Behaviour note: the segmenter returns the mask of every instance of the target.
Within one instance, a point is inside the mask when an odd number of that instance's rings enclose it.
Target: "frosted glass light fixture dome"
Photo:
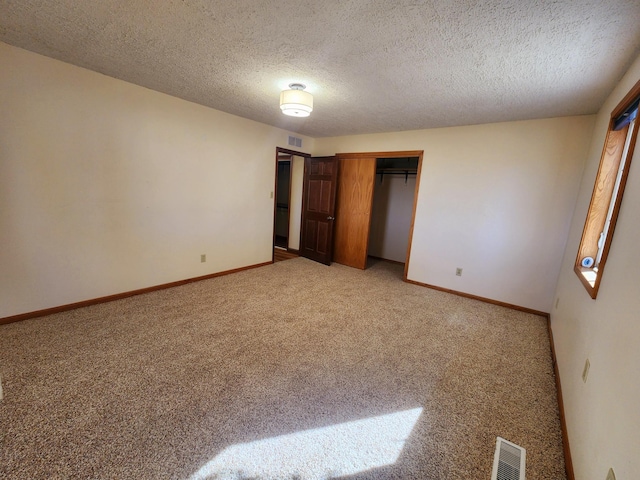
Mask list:
[[[313,97],[310,93],[303,91],[306,87],[305,85],[298,83],[293,83],[288,86],[291,89],[282,91],[280,95],[280,107],[283,113],[286,115],[298,117],[308,117],[313,109]]]

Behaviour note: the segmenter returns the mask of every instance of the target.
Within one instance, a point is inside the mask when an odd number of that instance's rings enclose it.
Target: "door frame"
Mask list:
[[[375,152],[336,153],[336,157],[340,160],[345,159],[370,158],[370,157],[381,158],[417,157],[418,157],[418,163],[416,179],[416,184],[414,194],[413,208],[409,233],[409,239],[403,276],[403,280],[408,281],[407,277],[411,253],[412,244],[418,199],[423,160],[424,150],[414,150],[410,151],[397,151]]]
[[[279,154],[286,154],[292,157],[294,156],[303,157],[306,161],[306,158],[310,158],[311,154],[288,149],[281,147],[276,147],[275,158],[275,174],[273,196],[273,224],[272,247],[272,256],[271,263],[275,262],[276,221],[277,209],[277,198],[278,176],[278,168]],[[293,158],[291,158],[289,192],[289,200],[288,225],[290,225],[291,190],[291,178],[293,170]],[[289,251],[288,245],[286,250]],[[288,242],[288,236],[287,238],[287,244]]]

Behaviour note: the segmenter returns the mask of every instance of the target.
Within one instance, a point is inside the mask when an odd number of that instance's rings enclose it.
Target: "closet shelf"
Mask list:
[[[378,174],[393,173],[407,173],[414,174],[418,173],[416,168],[382,168],[376,170],[377,175]]]
[[[407,183],[409,175],[417,175],[417,168],[381,168],[376,170],[376,175],[380,175],[380,182],[382,183],[384,175],[396,175],[401,174],[405,175],[405,183]]]

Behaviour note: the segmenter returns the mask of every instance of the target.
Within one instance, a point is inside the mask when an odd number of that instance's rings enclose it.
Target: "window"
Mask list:
[[[609,251],[633,153],[640,123],[636,118],[640,101],[640,80],[612,113],[590,204],[574,268],[575,271],[592,298],[596,298]]]

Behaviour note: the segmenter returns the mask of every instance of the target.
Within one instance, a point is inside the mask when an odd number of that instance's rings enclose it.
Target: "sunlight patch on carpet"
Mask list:
[[[406,441],[422,412],[422,408],[413,409],[270,438],[229,446],[192,476],[188,480],[201,480],[212,478],[228,480],[246,478],[272,479],[295,478],[302,480],[323,480],[339,476],[351,475],[376,468],[394,464],[398,459]]]

